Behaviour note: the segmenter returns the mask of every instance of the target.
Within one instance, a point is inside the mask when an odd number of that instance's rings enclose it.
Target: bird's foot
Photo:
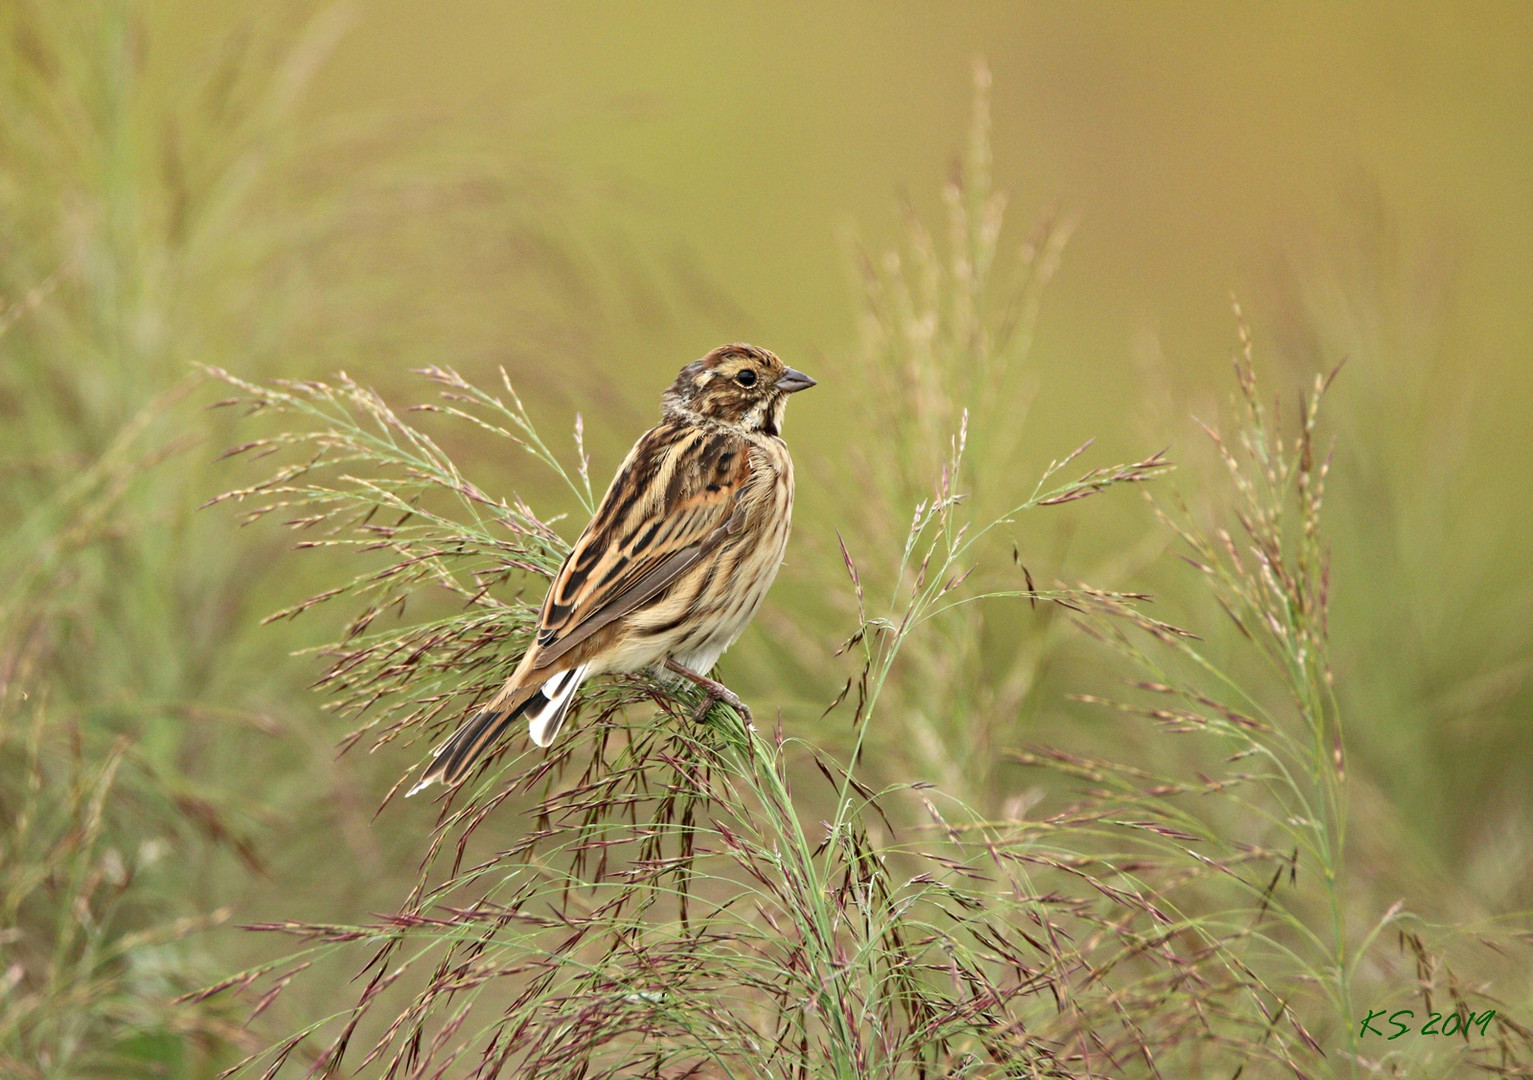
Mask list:
[[[716,702],[722,702],[734,710],[745,722],[748,728],[754,729],[753,715],[742,699],[722,683],[693,671],[674,660],[667,660],[664,666],[667,670],[697,685],[704,692],[704,698],[691,714],[695,722],[701,722]]]

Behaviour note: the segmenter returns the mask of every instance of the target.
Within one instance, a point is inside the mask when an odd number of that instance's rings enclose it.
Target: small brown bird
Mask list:
[[[794,491],[792,463],[781,434],[788,395],[815,385],[815,380],[787,366],[770,351],[740,343],[720,347],[684,368],[662,398],[662,419],[630,451],[588,525],[552,581],[533,640],[515,672],[491,702],[442,745],[412,794],[438,780],[450,787],[463,781],[477,757],[524,713],[533,742],[544,747],[553,741],[581,683],[596,675],[660,667],[700,685],[708,695],[703,708],[721,699],[745,712],[738,698],[706,674],[751,620],[778,571],[789,535]]]

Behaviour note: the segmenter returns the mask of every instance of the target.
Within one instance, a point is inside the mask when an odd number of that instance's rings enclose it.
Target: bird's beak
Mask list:
[[[791,394],[816,385],[816,380],[803,373],[791,368],[789,368],[783,376],[777,380],[774,386],[785,393]]]

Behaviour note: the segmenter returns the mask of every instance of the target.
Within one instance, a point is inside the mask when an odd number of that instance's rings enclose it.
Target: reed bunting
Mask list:
[[[706,696],[698,715],[720,699],[749,715],[738,697],[706,675],[751,620],[778,571],[789,535],[794,489],[792,463],[781,434],[788,395],[815,385],[815,380],[787,366],[770,351],[739,343],[720,347],[684,368],[662,398],[662,419],[629,452],[591,520],[553,579],[532,641],[518,668],[496,696],[434,753],[434,760],[411,794],[437,781],[453,786],[465,779],[474,761],[520,716],[526,715],[532,742],[545,747],[555,739],[580,685],[592,676],[662,667],[701,686]]]

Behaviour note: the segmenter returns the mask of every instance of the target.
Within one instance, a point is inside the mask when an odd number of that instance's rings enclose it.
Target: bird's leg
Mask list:
[[[705,696],[703,701],[693,713],[693,720],[701,721],[715,702],[722,701],[739,714],[749,727],[753,727],[753,717],[749,709],[737,695],[722,683],[693,671],[673,659],[666,659],[665,669],[693,683],[703,690]]]

